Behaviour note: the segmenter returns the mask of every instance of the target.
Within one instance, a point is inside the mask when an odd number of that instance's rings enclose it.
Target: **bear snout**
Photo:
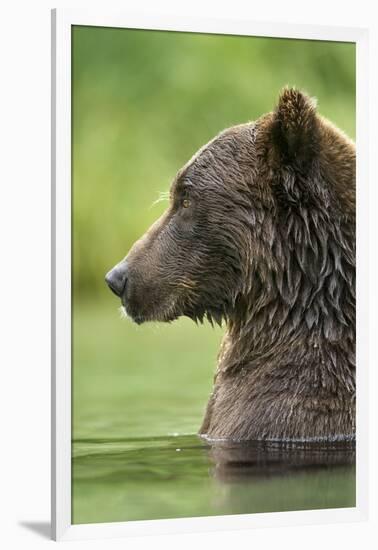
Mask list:
[[[112,291],[117,297],[122,297],[126,287],[128,276],[128,265],[126,261],[122,261],[109,271],[105,276],[105,280],[109,287]]]

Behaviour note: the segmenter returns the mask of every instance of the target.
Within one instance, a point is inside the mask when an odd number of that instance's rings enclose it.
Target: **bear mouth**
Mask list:
[[[146,321],[145,317],[140,315],[134,315],[129,312],[125,304],[122,299],[122,305],[118,308],[119,312],[122,319],[127,319],[139,325]]]
[[[122,300],[122,305],[118,308],[120,315],[122,319],[127,319],[138,325],[148,322],[164,322],[169,323],[174,321],[180,317],[180,315],[177,311],[167,312],[162,311],[148,314],[143,314],[132,312]]]

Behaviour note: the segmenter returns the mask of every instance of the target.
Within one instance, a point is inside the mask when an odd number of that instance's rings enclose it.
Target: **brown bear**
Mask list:
[[[355,145],[346,135],[317,113],[314,101],[297,89],[287,88],[282,91],[276,109],[255,121],[226,129],[199,150],[177,174],[170,189],[170,205],[163,215],[132,248],[126,258],[107,274],[106,281],[121,300],[126,313],[137,323],[148,321],[171,321],[185,314],[196,321],[225,322],[227,328],[219,355],[214,387],[200,432],[204,437],[240,440],[333,441],[355,439]]]

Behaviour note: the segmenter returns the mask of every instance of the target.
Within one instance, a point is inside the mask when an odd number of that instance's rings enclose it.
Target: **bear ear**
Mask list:
[[[315,155],[318,149],[319,139],[319,123],[316,112],[316,101],[300,91],[293,88],[284,88],[280,95],[277,107],[273,114],[272,135],[274,147],[279,156],[279,161],[288,164],[295,164],[299,167],[303,168],[311,162]]]

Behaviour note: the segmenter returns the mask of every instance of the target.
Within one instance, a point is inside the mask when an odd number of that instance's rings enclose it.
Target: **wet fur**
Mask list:
[[[228,129],[203,148],[178,174],[172,187],[170,208],[134,247],[126,258],[130,272],[129,284],[122,303],[135,321],[156,320],[170,321],[185,314],[197,321],[226,322],[227,328],[219,355],[214,385],[200,433],[208,438],[288,440],[352,440],[355,436],[355,145],[342,132],[317,114],[314,101],[296,89],[284,89],[275,110],[256,121]],[[180,210],[180,200],[188,195],[193,203],[191,212]]]

